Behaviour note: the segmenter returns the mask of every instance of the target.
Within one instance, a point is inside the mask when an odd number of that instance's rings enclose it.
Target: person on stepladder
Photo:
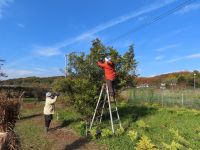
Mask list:
[[[104,68],[105,77],[107,86],[108,86],[109,93],[110,97],[110,101],[113,102],[114,102],[115,98],[115,86],[116,82],[115,84],[116,77],[115,64],[112,62],[111,57],[107,57],[103,60],[99,60],[98,62],[98,66],[102,68],[103,70]]]
[[[55,113],[55,103],[59,94],[54,94],[50,92],[47,92],[46,95],[46,99],[44,108],[44,112],[45,126],[45,132],[47,133],[49,131],[49,127],[51,122],[53,118],[53,114]]]

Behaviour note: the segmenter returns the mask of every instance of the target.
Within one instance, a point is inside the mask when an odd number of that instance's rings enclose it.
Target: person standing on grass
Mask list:
[[[46,99],[44,108],[44,112],[45,126],[45,132],[48,132],[49,131],[49,127],[51,122],[53,118],[53,114],[55,113],[55,103],[58,96],[51,95],[53,94],[49,92],[47,92],[46,95]]]
[[[108,87],[110,97],[110,101],[113,102],[115,99],[115,83],[116,77],[115,64],[112,62],[110,57],[106,57],[104,61],[98,61],[98,66],[102,68],[103,70],[104,68],[104,70],[105,75],[106,83]]]

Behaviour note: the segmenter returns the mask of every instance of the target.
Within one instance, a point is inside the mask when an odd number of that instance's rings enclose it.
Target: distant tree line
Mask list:
[[[0,59],[0,77],[7,77],[6,72],[5,74],[2,70],[2,66],[4,65],[5,61],[6,60]]]
[[[141,77],[140,77],[136,79],[137,85],[144,84],[149,84],[151,86],[159,88],[161,84],[161,83],[165,83],[167,88],[173,87],[180,88],[194,88],[194,83],[196,88],[200,88],[200,72],[197,70],[192,71],[194,72],[186,72],[188,71],[182,72],[177,72],[165,74],[153,77],[147,77],[149,78]]]
[[[13,79],[5,80],[0,82],[0,85],[15,85],[28,86],[39,87],[43,88],[47,88],[51,87],[52,83],[57,79],[60,78],[64,78],[61,76],[57,76],[55,77],[46,77],[42,78],[38,77],[31,77],[23,78]]]

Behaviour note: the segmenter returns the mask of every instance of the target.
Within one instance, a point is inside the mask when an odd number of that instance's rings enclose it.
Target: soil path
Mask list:
[[[54,143],[52,149],[53,150],[106,150],[106,148],[98,145],[95,142],[91,141],[84,137],[81,137],[78,135],[70,128],[66,125],[63,126],[62,124],[54,119],[51,124],[50,131],[43,137],[48,139]],[[18,121],[16,125],[20,123],[21,123],[25,124],[26,122],[27,121],[31,119],[34,125],[38,126],[40,128],[45,128],[43,127],[44,121],[44,119],[42,114],[38,114],[36,115],[32,115],[32,117],[24,119]],[[44,132],[43,134],[45,134]]]

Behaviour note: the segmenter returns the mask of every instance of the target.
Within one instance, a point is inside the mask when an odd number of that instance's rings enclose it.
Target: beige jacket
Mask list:
[[[44,109],[44,114],[47,115],[54,114],[55,112],[55,104],[54,104],[56,101],[57,97],[56,95],[53,99],[49,97],[46,97],[46,99]]]

